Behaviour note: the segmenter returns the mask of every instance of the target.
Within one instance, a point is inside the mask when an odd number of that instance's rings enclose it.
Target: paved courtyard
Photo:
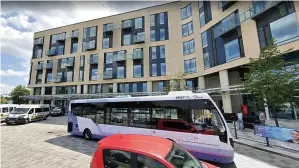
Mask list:
[[[4,168],[50,168],[88,168],[93,153],[97,146],[97,141],[87,141],[81,138],[70,136],[66,131],[66,116],[63,117],[51,117],[47,120],[28,124],[26,125],[6,126],[5,124],[1,124],[1,167]],[[217,165],[223,168],[250,168],[254,167],[259,168],[273,168],[277,167],[286,168],[294,168],[299,165],[299,161],[294,160],[248,147],[235,144],[235,159],[234,163],[227,165]]]

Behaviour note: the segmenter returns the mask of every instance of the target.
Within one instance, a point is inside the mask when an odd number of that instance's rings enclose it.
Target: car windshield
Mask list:
[[[14,108],[16,109],[12,111],[11,114],[23,114],[28,112],[29,108]]]
[[[58,107],[56,107],[52,110],[60,110],[62,108]]]
[[[200,162],[196,159],[188,152],[179,146],[175,143],[173,143],[173,146],[171,150],[168,154],[166,158],[166,160],[170,162],[171,164],[177,168],[202,168],[202,166]]]

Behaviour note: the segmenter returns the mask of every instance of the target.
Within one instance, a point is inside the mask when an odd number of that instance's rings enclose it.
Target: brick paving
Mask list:
[[[57,117],[49,118],[45,121],[36,122],[25,125],[7,126],[2,123],[0,127],[1,131],[1,168],[54,168],[88,168],[92,156],[97,146],[97,141],[87,141],[81,138],[70,136],[66,131],[66,116],[62,117]],[[293,160],[282,156],[252,148],[247,146],[236,144],[235,147],[235,156],[234,163],[223,165],[217,165],[223,168],[250,168],[254,167],[259,168],[295,168],[299,165],[299,161]]]

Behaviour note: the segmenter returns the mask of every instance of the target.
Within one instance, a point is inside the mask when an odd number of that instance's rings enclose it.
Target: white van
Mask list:
[[[18,124],[27,123],[32,121],[43,120],[41,119],[46,120],[47,118],[50,114],[50,109],[49,105],[39,105],[36,104],[32,105],[19,105],[14,111],[10,112],[8,116],[5,121],[5,122],[7,125],[14,124]]]
[[[4,122],[5,120],[6,117],[7,119],[8,114],[14,110],[15,108],[19,106],[20,105],[14,104],[0,104],[0,112],[1,122]]]

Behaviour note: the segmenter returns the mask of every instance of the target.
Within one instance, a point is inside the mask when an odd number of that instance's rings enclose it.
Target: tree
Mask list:
[[[291,51],[291,49],[284,52],[279,51],[273,39],[272,44],[262,49],[260,54],[258,58],[254,59],[250,57],[250,63],[246,66],[249,71],[244,75],[245,79],[243,83],[244,85],[244,91],[253,95],[257,98],[257,101],[261,101],[258,103],[266,103],[271,108],[274,115],[276,126],[279,127],[276,113],[275,108],[280,106],[287,102],[292,102],[295,92],[299,87],[299,80],[298,76],[299,74],[299,70],[295,63],[285,61],[284,56],[287,53]]]
[[[1,97],[0,104],[8,104],[8,99],[2,96]]]
[[[186,90],[186,84],[184,78],[185,74],[183,73],[184,74],[180,74],[173,77],[169,80],[168,79],[167,84],[165,88],[164,89],[165,92],[176,91],[182,91]]]
[[[21,96],[25,96],[30,94],[30,90],[25,87],[26,86],[19,85],[17,86],[12,90],[11,95],[10,93],[11,99],[12,99],[14,104],[24,104],[28,103],[28,101],[21,98],[19,97]]]

